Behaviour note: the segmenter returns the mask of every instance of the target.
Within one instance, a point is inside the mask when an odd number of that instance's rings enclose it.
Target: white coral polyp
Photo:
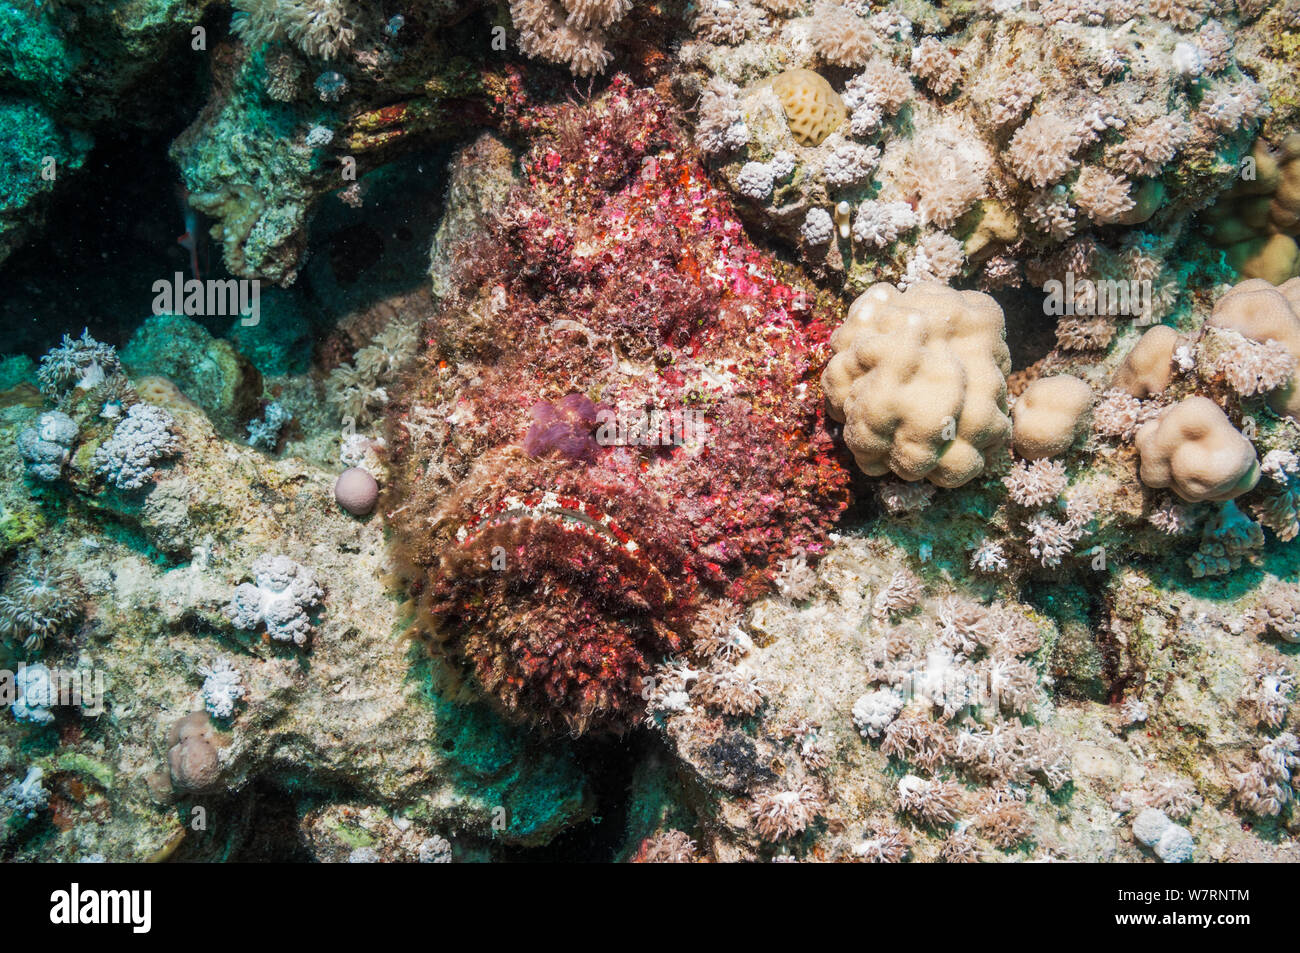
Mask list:
[[[285,556],[263,556],[254,563],[254,583],[242,583],[236,589],[232,601],[225,609],[226,616],[240,629],[253,630],[264,624],[271,639],[303,645],[313,631],[308,609],[319,603],[324,594],[309,570]]]

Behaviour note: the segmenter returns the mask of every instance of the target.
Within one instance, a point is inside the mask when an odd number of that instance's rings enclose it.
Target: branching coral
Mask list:
[[[394,381],[397,375],[411,360],[418,344],[418,336],[412,321],[396,318],[354,354],[353,362],[341,364],[330,372],[325,383],[327,396],[343,417],[350,418],[356,423],[366,422],[385,407],[389,399],[386,385]]]
[[[1122,171],[1132,176],[1153,176],[1174,157],[1187,141],[1191,133],[1191,127],[1180,115],[1171,113],[1129,130],[1129,134],[1113,151],[1113,159]]]
[[[1007,159],[1017,176],[1037,189],[1058,181],[1075,165],[1074,154],[1084,141],[1073,122],[1051,113],[1036,113],[1019,128],[1008,144]]]
[[[251,631],[263,626],[273,640],[293,643],[300,646],[305,644],[313,629],[309,613],[320,601],[324,594],[310,570],[285,556],[261,556],[253,564],[254,583],[242,583],[236,587],[232,600],[224,609],[227,618],[238,628]]]
[[[704,705],[723,714],[735,716],[753,714],[763,704],[764,694],[755,675],[742,665],[719,664],[702,673],[696,682],[690,694]]]
[[[1002,544],[994,540],[984,539],[971,551],[969,563],[972,569],[978,572],[989,574],[1001,573],[1008,569],[1010,564]]]
[[[1256,670],[1253,683],[1243,695],[1243,699],[1252,703],[1258,722],[1270,730],[1279,728],[1285,722],[1291,703],[1291,696],[1295,688],[1295,678],[1283,667],[1265,664],[1261,664]]]
[[[917,605],[923,593],[922,583],[915,575],[906,570],[898,570],[891,578],[889,582],[878,594],[873,602],[872,613],[873,621],[878,625],[885,625],[890,619],[905,613]]]
[[[809,566],[805,555],[800,552],[778,562],[777,571],[774,575],[774,582],[781,595],[793,602],[805,601],[811,594],[817,583],[816,572]]]
[[[704,0],[699,7],[693,26],[695,33],[709,42],[730,45],[735,45],[744,41],[747,32],[757,24],[752,8],[726,0]],[[585,0],[584,6],[604,6],[604,3],[595,3]],[[622,0],[626,5],[624,9],[631,6],[629,0]]]
[[[961,79],[961,70],[954,54],[934,37],[925,37],[911,52],[911,64],[913,72],[934,92],[940,96],[947,96]]]
[[[909,774],[900,779],[897,788],[898,803],[900,810],[912,815],[925,824],[936,826],[953,823],[957,818],[962,791],[960,784],[950,781],[931,781]]]
[[[835,66],[852,67],[862,67],[872,55],[876,37],[866,21],[838,3],[824,2],[816,5],[810,24],[809,35],[814,47],[822,59]]]
[[[989,782],[1003,784],[1025,784],[1038,774],[1050,789],[1055,790],[1068,781],[1071,775],[1069,756],[1059,741],[1040,729],[1013,722],[998,722],[989,726],[973,725],[958,731],[953,747],[952,759],[975,776]]]
[[[145,486],[155,474],[158,463],[176,455],[180,449],[180,441],[174,430],[175,423],[170,414],[158,407],[140,402],[130,407],[122,420],[114,429],[111,437],[96,450],[93,460],[95,472],[119,490],[136,490]]]
[[[1266,487],[1270,490],[1253,511],[1262,524],[1275,532],[1280,540],[1288,542],[1300,535],[1300,458],[1290,451],[1274,450],[1266,454],[1261,464],[1261,472],[1267,479]]]
[[[983,797],[973,823],[974,828],[997,847],[1004,849],[1013,849],[1032,834],[1032,825],[1022,799],[1002,791],[992,791]]]
[[[1042,84],[1034,74],[1026,72],[1020,72],[1004,78],[993,90],[988,107],[990,119],[998,127],[1008,126],[1021,118],[1033,103],[1034,98],[1042,92]]]
[[[1018,463],[1002,480],[1013,501],[1022,506],[1038,508],[1055,501],[1064,490],[1068,481],[1063,463],[1042,459],[1027,463]]]
[[[910,77],[906,71],[883,58],[876,58],[867,63],[863,70],[846,84],[844,99],[845,106],[854,112],[865,106],[874,107],[884,115],[890,115],[896,112],[913,96],[914,92]]]
[[[1092,166],[1086,166],[1081,171],[1072,188],[1074,202],[1097,224],[1110,224],[1115,222],[1135,207],[1135,202],[1131,195],[1131,183],[1122,177]]]
[[[749,811],[759,836],[768,841],[777,841],[792,837],[805,831],[820,813],[823,807],[821,796],[811,785],[805,784],[791,790],[761,793],[750,802]]]
[[[884,729],[880,750],[884,754],[898,758],[926,771],[934,771],[942,765],[950,754],[950,740],[944,726],[917,709],[911,708],[904,711]]]
[[[698,106],[695,139],[702,152],[712,155],[720,154],[743,148],[749,141],[750,133],[744,121],[740,106],[738,88],[733,84],[715,77],[704,89]]]
[[[122,368],[115,347],[97,341],[89,335],[88,330],[84,330],[79,340],[65,334],[60,345],[52,349],[42,357],[37,375],[41,391],[48,396],[58,397],[73,389],[88,390],[99,385],[109,376],[121,373]]]
[[[688,834],[680,830],[668,830],[646,839],[641,843],[635,858],[637,863],[691,863],[696,861],[698,851],[696,843]]]
[[[1233,775],[1234,798],[1239,807],[1250,814],[1266,817],[1276,817],[1296,798],[1292,785],[1292,774],[1300,764],[1300,741],[1291,732],[1283,732],[1262,745],[1255,760],[1244,770]]]
[[[1188,508],[1170,501],[1166,501],[1154,509],[1147,517],[1152,526],[1164,534],[1172,536],[1184,535],[1191,530],[1194,520],[1189,513]]]
[[[595,3],[574,3],[570,9],[555,0],[510,0],[511,19],[519,33],[519,48],[524,55],[567,66],[576,76],[590,76],[604,72],[614,57],[606,48],[606,29],[621,19],[631,6],[629,0],[605,0]]]
[[[897,173],[896,184],[903,194],[916,197],[915,210],[922,221],[947,229],[986,192],[982,171],[971,163],[959,150],[937,143],[920,140],[913,143],[906,163]]]
[[[1128,441],[1133,439],[1141,426],[1158,414],[1161,408],[1153,402],[1143,401],[1119,388],[1114,388],[1103,393],[1094,406],[1092,413],[1092,424],[1095,432],[1105,437]]]
[[[853,854],[865,863],[897,863],[905,859],[912,846],[912,838],[905,830],[887,819],[880,818],[868,822],[866,829],[860,842],[853,846]]]
[[[877,495],[881,503],[889,513],[897,515],[918,513],[929,505],[936,491],[935,485],[925,482],[906,483],[894,481],[880,483],[877,489]]]

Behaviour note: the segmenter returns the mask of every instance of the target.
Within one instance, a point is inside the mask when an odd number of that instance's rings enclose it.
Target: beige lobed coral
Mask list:
[[[1006,442],[1012,426],[1007,414],[1005,377],[1011,367],[1002,311],[992,298],[979,292],[957,291],[933,282],[918,282],[903,292],[887,283],[873,285],[851,305],[845,323],[831,336],[835,355],[821,377],[831,417],[845,424],[844,437],[860,468],[872,476],[892,471],[907,481],[924,479],[943,487],[961,486],[984,470],[986,452]]]
[[[1263,279],[1278,283],[1300,274],[1300,250],[1295,239],[1300,233],[1300,133],[1291,133],[1274,146],[1262,138],[1256,141],[1250,158],[1253,166],[1242,170],[1250,172],[1200,215],[1210,242],[1226,250],[1229,263],[1244,277]]]
[[[1066,451],[1087,425],[1087,415],[1092,403],[1092,391],[1086,382],[1067,374],[1034,380],[1017,399],[1013,412],[1013,442],[1016,452],[1025,459],[1034,460],[1055,456]]]
[[[1172,488],[1181,498],[1190,502],[1227,501],[1254,488],[1259,478],[1260,470],[1254,447],[1231,423],[1221,409],[1208,398],[1193,395],[1173,405],[1138,430],[1135,440],[1141,457],[1140,478],[1145,485],[1154,488]]]
[[[1294,358],[1300,358],[1300,278],[1293,278],[1276,287],[1263,279],[1253,278],[1240,283],[1218,300],[1207,326],[1233,330],[1254,341],[1280,343]],[[1293,376],[1288,383],[1272,391],[1269,399],[1270,405],[1277,413],[1300,419],[1300,391]]]
[[[1112,386],[1134,397],[1143,399],[1162,392],[1168,385],[1172,376],[1173,366],[1172,362],[1179,335],[1172,327],[1158,325],[1147,330],[1126,356],[1112,381]]]

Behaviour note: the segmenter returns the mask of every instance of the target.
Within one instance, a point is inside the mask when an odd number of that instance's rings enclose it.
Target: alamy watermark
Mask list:
[[[594,439],[601,446],[677,446],[700,447],[708,441],[711,428],[702,411],[695,409],[663,410],[658,409],[630,414],[620,414],[610,409],[601,409],[597,414],[598,428]]]
[[[103,670],[86,668],[50,669],[42,665],[21,666],[17,671],[0,668],[0,707],[12,707],[19,702],[27,712],[29,720],[34,713],[39,719],[46,710],[56,707],[77,707],[86,715],[97,716],[104,712],[105,683]]]
[[[256,327],[260,321],[260,279],[185,279],[183,272],[175,272],[171,279],[159,279],[151,285],[154,296],[152,310],[155,315],[174,314],[196,317],[240,317],[241,326]]]

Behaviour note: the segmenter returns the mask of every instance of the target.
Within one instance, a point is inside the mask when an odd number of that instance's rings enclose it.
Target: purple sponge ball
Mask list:
[[[378,483],[370,473],[360,467],[351,467],[339,475],[335,487],[335,496],[338,503],[353,516],[367,516],[375,507],[379,491]]]

